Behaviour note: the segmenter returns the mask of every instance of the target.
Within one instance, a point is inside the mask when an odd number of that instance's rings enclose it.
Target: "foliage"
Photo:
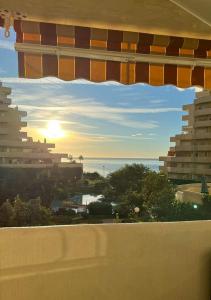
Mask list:
[[[41,202],[39,198],[31,200],[27,202],[22,201],[18,195],[12,203],[8,200],[3,203],[0,208],[0,225],[1,227],[10,226],[30,226],[47,225],[51,224],[51,211],[47,208],[41,205]]]
[[[117,204],[119,205],[115,206],[114,211],[115,209],[115,214],[117,213],[120,218],[127,218],[130,212],[130,208],[129,205],[128,205],[124,203],[122,204]]]
[[[84,159],[84,158],[81,154],[78,158],[80,162],[81,163]]]
[[[111,216],[112,214],[112,205],[109,203],[104,202],[100,202],[96,201],[97,202],[93,202],[88,205],[88,210],[90,215],[102,215]]]
[[[140,216],[145,220],[168,220],[174,213],[175,190],[173,185],[168,180],[166,176],[149,170],[149,169],[142,165],[135,164],[133,165],[127,165],[123,168],[113,173],[108,176],[108,183],[106,188],[103,193],[105,201],[119,204],[114,208],[122,217],[134,217],[134,207],[140,207]]]
[[[12,226],[13,225],[14,209],[10,201],[8,200],[7,200],[1,205],[0,210],[0,225],[1,227],[5,227]]]
[[[127,165],[124,167],[112,173],[108,176],[108,179],[113,195],[115,195],[116,199],[121,195],[125,194],[128,190],[140,192],[142,188],[142,182],[145,176],[149,171],[150,170],[143,165],[141,164],[134,164],[132,165]]]
[[[51,215],[51,211],[47,208],[41,205],[41,201],[40,198],[36,198],[38,199],[33,199],[29,201],[29,210],[30,214],[29,215],[30,221],[30,225],[36,226],[39,225],[46,225],[50,224]]]
[[[143,205],[146,211],[153,219],[162,220],[168,220],[170,215],[173,213],[175,198],[175,190],[172,184],[168,180],[168,178],[164,175],[159,174],[155,172],[149,172],[145,177],[143,181],[143,188],[142,192],[143,200]]]
[[[207,179],[203,176],[202,175],[201,182],[201,193],[205,194],[209,194],[208,187],[206,180]]]
[[[83,178],[89,180],[101,180],[104,178],[97,172],[92,172],[94,173],[87,172],[83,174]]]
[[[18,193],[23,200],[34,199],[40,197],[43,203],[46,207],[50,207],[51,202],[55,199],[64,199],[69,191],[69,190],[74,189],[77,182],[81,176],[77,170],[71,171],[72,173],[67,169],[52,168],[50,169],[37,170],[33,169],[7,169],[2,168],[0,171],[0,205],[7,199],[14,199]]]
[[[25,202],[21,200],[19,196],[18,195],[15,199],[14,204],[14,213],[13,222],[15,226],[26,226],[30,224],[30,212],[29,205]]]

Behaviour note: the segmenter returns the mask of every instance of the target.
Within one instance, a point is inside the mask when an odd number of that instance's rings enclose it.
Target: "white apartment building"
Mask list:
[[[211,92],[205,89],[204,91],[196,93],[196,98],[192,104],[184,105],[183,110],[188,113],[182,116],[182,120],[188,123],[182,127],[182,133],[174,136],[170,138],[170,142],[173,142],[175,145],[169,149],[168,155],[164,157],[160,157],[160,161],[164,161],[164,165],[160,169],[167,174],[170,179],[200,180],[202,176],[206,177],[208,181],[211,181]]]

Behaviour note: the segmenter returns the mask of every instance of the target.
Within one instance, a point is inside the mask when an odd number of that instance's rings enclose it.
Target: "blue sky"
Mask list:
[[[42,129],[46,127],[50,120],[58,120],[62,129],[65,133],[64,137],[50,140],[56,143],[56,150],[70,153],[77,157],[80,153],[86,157],[137,157],[156,158],[167,153],[169,145],[169,137],[180,132],[182,124],[181,118],[182,114],[182,105],[193,101],[195,92],[194,88],[183,90],[172,86],[154,87],[142,84],[126,86],[110,82],[102,84],[95,84],[82,80],[71,82],[64,82],[55,78],[46,78],[39,80],[19,79],[17,72],[17,55],[14,49],[13,44],[15,37],[13,31],[9,39],[5,39],[1,29],[0,34],[0,80],[7,86],[11,87],[13,104],[28,112],[27,120],[28,124],[28,134],[36,139],[43,139]]]

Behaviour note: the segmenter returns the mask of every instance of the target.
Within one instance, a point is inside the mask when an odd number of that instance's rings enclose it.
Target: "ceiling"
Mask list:
[[[0,9],[4,9],[16,11],[26,14],[28,20],[77,25],[93,27],[133,31],[139,31],[148,33],[161,34],[198,38],[211,39],[211,0],[120,0],[108,0],[104,1],[100,0],[24,0],[0,0]]]

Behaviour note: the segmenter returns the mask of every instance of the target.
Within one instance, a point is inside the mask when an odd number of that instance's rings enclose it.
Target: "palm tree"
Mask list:
[[[73,158],[73,157],[70,153],[68,156],[69,161],[72,162]]]
[[[82,160],[84,160],[84,158],[81,154],[78,158],[81,164]]]

